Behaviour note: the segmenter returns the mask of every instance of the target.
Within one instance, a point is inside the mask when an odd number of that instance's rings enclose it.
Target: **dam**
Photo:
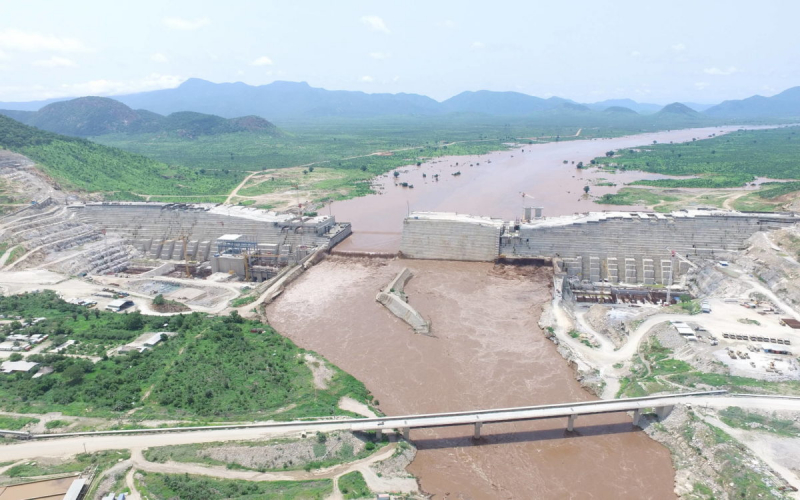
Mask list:
[[[777,229],[797,223],[800,219],[793,213],[752,213],[721,210],[694,209],[663,214],[650,212],[591,212],[574,215],[511,221],[462,214],[434,212],[413,212],[404,221],[401,248],[402,256],[413,259],[480,261],[531,259],[556,260],[568,277],[595,282],[638,284],[669,284],[672,278],[688,270],[688,258],[723,258],[746,248],[746,240],[756,232]],[[675,255],[683,257],[672,270]]]

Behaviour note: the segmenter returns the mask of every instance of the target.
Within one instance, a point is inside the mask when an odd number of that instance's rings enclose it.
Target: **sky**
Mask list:
[[[325,1],[217,0],[0,0],[0,101],[24,101],[82,95],[117,95],[174,87],[192,76],[215,82],[243,82],[257,86],[278,80],[304,81],[313,86],[336,90],[420,93],[441,101],[466,90],[516,91],[541,97],[559,96],[587,103],[618,97],[662,104],[678,101],[710,104],[759,94],[768,96],[800,84],[800,33],[795,24],[800,14],[800,2],[793,0],[681,0],[659,1],[595,0],[545,1],[404,0]]]

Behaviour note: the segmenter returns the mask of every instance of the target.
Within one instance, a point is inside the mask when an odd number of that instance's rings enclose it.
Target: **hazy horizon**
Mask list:
[[[92,95],[110,96],[176,87],[188,78],[262,85],[277,81],[307,82],[313,87],[381,93],[416,93],[441,101],[467,90],[515,91],[544,98],[556,96],[586,103],[625,98],[662,105],[677,101],[710,104],[757,94],[769,96],[800,84],[799,56],[794,49],[800,39],[792,24],[799,7],[776,0],[760,2],[672,2],[669,9],[643,8],[638,1],[602,2],[578,0],[566,5],[533,5],[523,2],[467,9],[462,4],[448,0],[429,5],[410,2],[400,5],[352,1],[312,6],[245,0],[226,3],[180,0],[168,4],[142,0],[135,7],[91,0],[57,4],[38,0],[0,5],[0,101],[12,102]]]

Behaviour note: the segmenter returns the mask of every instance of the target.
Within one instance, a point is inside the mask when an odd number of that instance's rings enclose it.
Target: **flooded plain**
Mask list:
[[[271,324],[302,347],[316,351],[366,384],[388,415],[480,409],[594,399],[575,382],[574,373],[537,326],[542,304],[549,300],[551,277],[548,269],[532,267],[497,267],[488,263],[356,259],[333,256],[314,267],[289,287],[266,311]],[[438,499],[547,499],[580,498],[607,499],[629,498],[658,499],[674,498],[673,487],[674,475],[668,450],[632,426],[630,417],[621,414],[577,419],[575,433],[565,432],[566,419],[484,426],[482,439],[473,442],[471,427],[411,431],[411,438],[420,451],[408,470],[419,478],[422,489]],[[417,335],[375,301],[375,294],[406,265],[415,273],[406,288],[411,304],[432,321],[434,338]]]
[[[545,216],[565,215],[580,212],[611,210],[642,210],[641,206],[616,206],[595,204],[591,198],[618,191],[625,184],[636,180],[667,178],[663,175],[634,171],[614,173],[576,168],[579,162],[586,164],[610,150],[640,147],[658,143],[681,142],[707,138],[713,134],[719,135],[744,128],[766,128],[756,127],[727,126],[667,131],[605,139],[576,140],[526,145],[506,151],[470,156],[447,156],[434,159],[419,166],[400,167],[398,177],[388,174],[376,179],[377,194],[330,204],[330,211],[338,220],[352,223],[354,234],[336,247],[338,252],[395,252],[399,249],[403,218],[411,211],[440,211],[466,213],[512,220],[522,216],[524,205],[543,207]],[[590,185],[590,197],[584,197],[583,187]],[[414,188],[400,187],[400,182],[412,184]],[[613,186],[597,186],[597,182],[617,184]]]

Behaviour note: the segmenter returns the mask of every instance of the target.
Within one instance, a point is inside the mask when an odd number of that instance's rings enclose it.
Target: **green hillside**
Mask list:
[[[102,136],[108,134],[128,134],[151,133],[166,135],[173,135],[184,138],[242,132],[271,135],[281,135],[277,127],[265,119],[253,115],[227,119],[219,116],[188,111],[178,112],[165,116],[146,110],[134,110],[120,102],[109,98],[89,96],[53,103],[35,112],[25,111],[0,110],[0,114],[49,132],[80,137]]]
[[[114,192],[119,191],[151,194],[174,195],[205,195],[226,193],[244,177],[241,173],[214,170],[201,174],[183,166],[170,165],[136,154],[81,139],[63,136],[30,127],[4,116],[0,116],[0,147],[25,155],[34,161],[48,174],[67,188],[84,191]]]

